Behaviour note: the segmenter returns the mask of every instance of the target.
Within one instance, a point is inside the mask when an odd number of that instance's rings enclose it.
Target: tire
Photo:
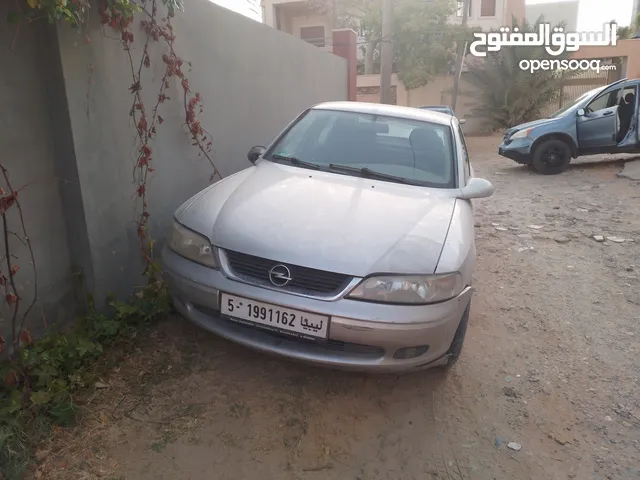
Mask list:
[[[455,364],[459,358],[461,354],[466,334],[469,319],[471,300],[463,314],[453,339],[452,343],[447,352],[449,359],[446,368],[448,368]]]
[[[561,173],[565,171],[571,160],[572,156],[572,151],[570,146],[566,141],[552,137],[551,139],[542,141],[534,150],[531,163],[534,169],[538,172],[545,175],[553,175]]]

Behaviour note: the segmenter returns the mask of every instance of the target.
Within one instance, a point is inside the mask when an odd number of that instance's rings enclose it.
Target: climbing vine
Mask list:
[[[97,14],[105,36],[119,42],[128,61],[130,78],[122,86],[131,93],[130,121],[135,142],[133,163],[132,198],[137,206],[136,226],[144,274],[148,279],[148,285],[127,304],[111,301],[111,318],[98,314],[92,308],[82,324],[77,326],[70,335],[50,334],[35,342],[25,322],[37,303],[37,276],[36,261],[27,231],[18,195],[26,186],[14,190],[6,165],[0,162],[0,178],[4,179],[7,191],[0,189],[0,214],[4,236],[4,251],[0,253],[0,290],[4,296],[4,307],[10,311],[11,339],[7,340],[0,335],[0,354],[10,353],[9,361],[0,364],[0,407],[0,420],[34,418],[34,409],[54,420],[61,415],[60,405],[73,405],[71,396],[74,390],[86,384],[86,379],[81,372],[102,353],[102,343],[109,342],[167,312],[165,287],[162,283],[159,267],[154,257],[154,243],[149,232],[148,182],[155,168],[154,155],[154,141],[163,122],[161,106],[172,99],[168,96],[173,82],[177,82],[184,114],[183,130],[199,154],[212,165],[211,181],[220,177],[211,157],[212,139],[200,122],[199,117],[203,110],[203,99],[199,92],[192,91],[187,75],[190,64],[178,55],[175,44],[176,36],[172,20],[182,8],[181,0],[11,0],[16,7],[8,16],[8,21],[16,27],[11,49],[19,39],[20,30],[33,22],[45,20],[51,23],[66,22],[84,36],[87,44],[92,43],[88,27],[91,15]],[[27,301],[14,279],[20,270],[16,253],[11,246],[17,240],[27,250],[33,278],[33,296]],[[15,448],[4,442],[22,440],[15,430],[4,431],[0,429],[0,463],[4,463]],[[148,88],[154,84],[149,68],[155,63],[163,65],[163,74],[154,95],[143,95],[143,87]],[[9,224],[9,217],[18,219],[17,229]]]

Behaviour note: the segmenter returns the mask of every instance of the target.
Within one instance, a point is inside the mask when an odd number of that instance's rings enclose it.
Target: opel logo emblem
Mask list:
[[[269,278],[271,282],[274,286],[280,287],[284,287],[292,280],[290,271],[288,267],[282,264],[278,264],[273,267],[269,270]]]

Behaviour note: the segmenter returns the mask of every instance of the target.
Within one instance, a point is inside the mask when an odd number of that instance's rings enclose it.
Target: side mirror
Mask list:
[[[494,187],[488,180],[475,177],[471,177],[466,185],[460,189],[460,193],[457,198],[464,199],[470,199],[483,198],[488,197],[492,195],[494,191]]]
[[[249,151],[247,155],[248,160],[252,163],[255,163],[259,158],[261,156],[265,153],[266,149],[265,147],[261,146],[253,146]]]
[[[577,110],[576,115],[579,116],[584,116],[586,112],[585,111],[582,107],[581,109]]]
[[[466,123],[466,119],[459,119],[459,123],[460,125],[464,125]]]

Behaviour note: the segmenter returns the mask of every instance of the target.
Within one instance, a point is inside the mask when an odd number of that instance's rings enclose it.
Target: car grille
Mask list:
[[[301,266],[286,264],[290,271],[292,279],[282,290],[315,295],[327,296],[338,293],[343,290],[352,279],[350,276]],[[269,272],[273,267],[283,263],[264,258],[228,250],[224,250],[232,273],[241,279],[274,287],[269,278]]]
[[[253,327],[236,323],[221,315],[219,311],[201,305],[193,304],[194,308],[204,314],[218,321],[225,322],[226,326],[239,333],[241,332],[246,335],[254,338],[273,339],[285,344],[304,344],[310,351],[314,351],[322,352],[329,355],[333,352],[359,358],[368,358],[373,359],[382,358],[386,352],[383,348],[376,346],[359,344],[330,339],[322,340],[310,340],[263,329],[258,325]]]

